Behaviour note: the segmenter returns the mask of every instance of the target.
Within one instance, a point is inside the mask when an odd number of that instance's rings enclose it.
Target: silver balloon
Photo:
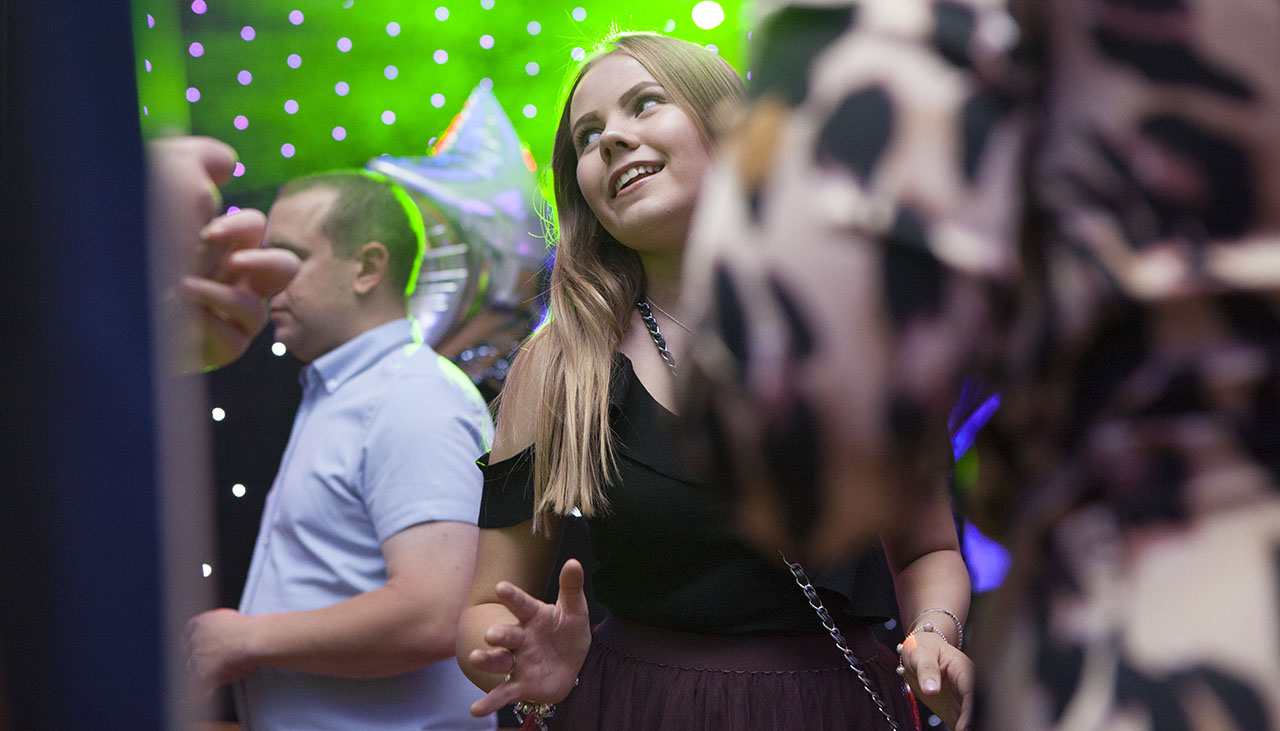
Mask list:
[[[426,251],[410,308],[422,325],[425,338],[438,352],[454,360],[477,382],[496,390],[504,377],[509,354],[541,316],[539,285],[547,255],[540,212],[545,204],[539,192],[533,161],[492,92],[477,86],[428,155],[412,157],[376,157],[365,166],[397,182],[407,190],[422,212],[426,236]]]

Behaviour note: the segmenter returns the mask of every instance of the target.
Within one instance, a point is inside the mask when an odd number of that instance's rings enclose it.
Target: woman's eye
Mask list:
[[[600,132],[597,130],[586,130],[579,134],[579,149],[584,149],[597,141],[600,136]]]
[[[660,100],[655,97],[646,97],[639,100],[637,107],[637,112],[642,112],[659,104]]]

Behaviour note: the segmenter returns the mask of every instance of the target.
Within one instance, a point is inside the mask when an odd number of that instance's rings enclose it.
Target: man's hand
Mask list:
[[[187,659],[187,666],[197,697],[202,700],[208,700],[216,689],[242,677],[254,669],[256,665],[248,649],[252,618],[231,609],[223,608],[204,612],[189,620],[183,631],[182,640]]]

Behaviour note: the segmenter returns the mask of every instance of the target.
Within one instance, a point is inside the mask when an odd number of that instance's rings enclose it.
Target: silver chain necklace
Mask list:
[[[799,563],[789,561],[780,553],[797,584],[850,667],[855,673],[876,707],[893,731],[900,731],[899,725],[890,714],[884,702],[873,686],[869,677],[862,668],[859,660],[852,650]],[[675,377],[677,373],[676,363],[666,344],[646,299],[637,302],[636,306],[661,356]],[[682,327],[684,326],[659,307],[661,311]]]
[[[658,305],[650,299],[646,297],[644,302],[656,309],[660,312],[665,315],[674,323],[688,333],[693,334],[693,331],[659,305]]]

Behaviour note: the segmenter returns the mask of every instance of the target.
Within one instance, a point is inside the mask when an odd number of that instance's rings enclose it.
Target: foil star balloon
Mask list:
[[[423,262],[410,308],[423,327],[424,338],[439,352],[455,361],[479,384],[497,389],[505,375],[509,354],[540,317],[539,283],[547,254],[539,211],[544,204],[538,189],[534,161],[492,92],[478,86],[431,150],[424,156],[373,158],[365,167],[404,186],[422,212],[427,241]]]

